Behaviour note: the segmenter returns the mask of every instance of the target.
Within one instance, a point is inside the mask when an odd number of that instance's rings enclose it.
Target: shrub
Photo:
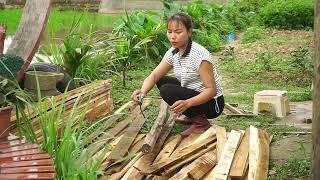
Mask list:
[[[265,25],[269,27],[274,27],[284,29],[302,29],[308,27],[313,27],[314,9],[314,4],[312,0],[289,0],[291,1],[283,0],[277,0],[267,5],[260,10],[259,15],[261,22]]]
[[[194,28],[193,35],[193,40],[199,43],[205,47],[211,52],[215,52],[220,50],[220,48],[223,44],[223,42],[219,35],[215,34],[208,34],[205,32],[195,29]]]
[[[20,57],[16,55],[10,54],[6,54],[4,55],[0,55],[0,76],[11,80],[15,80],[15,78],[20,70],[24,63],[24,60]]]
[[[263,36],[267,34],[267,32],[263,27],[253,26],[254,27],[250,27],[244,32],[242,40],[242,43],[251,43],[256,41],[257,40],[262,38]]]

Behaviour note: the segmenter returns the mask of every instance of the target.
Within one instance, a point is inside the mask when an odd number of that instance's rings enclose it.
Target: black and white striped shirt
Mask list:
[[[181,82],[181,86],[184,87],[195,90],[195,91],[202,92],[205,88],[204,84],[200,79],[199,69],[202,61],[207,61],[212,63],[213,69],[213,75],[215,80],[217,93],[216,97],[223,95],[223,91],[222,84],[220,77],[217,72],[216,67],[213,61],[213,57],[208,50],[199,44],[190,40],[186,49],[185,53],[181,56],[179,55],[178,50],[172,47],[168,50],[164,56],[166,62],[173,66],[173,70],[176,78]]]

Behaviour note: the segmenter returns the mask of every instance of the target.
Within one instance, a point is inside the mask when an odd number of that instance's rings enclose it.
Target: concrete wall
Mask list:
[[[125,11],[126,10],[130,11],[133,10],[160,10],[164,7],[163,6],[162,2],[159,0],[51,0],[55,7],[56,6],[63,9],[64,8],[76,8],[74,9],[88,8],[93,11],[98,11],[104,13],[121,13]],[[24,5],[24,4],[26,0],[0,0],[0,4],[11,5]],[[210,2],[225,2],[228,0],[205,0],[203,1]],[[182,3],[183,4],[188,2],[190,0],[177,0],[178,3]]]

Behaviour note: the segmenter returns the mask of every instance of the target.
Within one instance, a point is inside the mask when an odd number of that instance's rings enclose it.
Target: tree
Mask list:
[[[313,148],[313,164],[312,171],[313,179],[315,180],[319,180],[320,178],[320,170],[319,172],[320,166],[320,110],[319,112],[320,104],[320,49],[319,51],[320,45],[320,0],[316,0],[318,1],[315,1],[315,11],[314,30],[315,34],[314,38],[315,42],[315,72],[314,85],[313,106],[313,119],[312,126]]]

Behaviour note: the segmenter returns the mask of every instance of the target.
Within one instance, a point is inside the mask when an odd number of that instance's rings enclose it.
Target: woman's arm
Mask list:
[[[199,69],[200,78],[204,85],[205,86],[205,90],[203,91],[198,95],[194,97],[190,98],[186,100],[180,100],[175,102],[170,108],[170,109],[176,113],[182,113],[189,108],[195,106],[205,103],[211,99],[217,94],[216,89],[216,84],[214,78],[213,71],[213,67],[211,63],[205,60],[201,62]]]
[[[144,81],[142,86],[140,90],[136,90],[132,95],[132,99],[135,95],[141,94],[142,92],[142,96],[144,96],[151,90],[158,80],[159,80],[168,72],[172,69],[172,65],[171,65],[165,61],[167,60],[163,58],[159,65],[155,68],[152,72]]]

